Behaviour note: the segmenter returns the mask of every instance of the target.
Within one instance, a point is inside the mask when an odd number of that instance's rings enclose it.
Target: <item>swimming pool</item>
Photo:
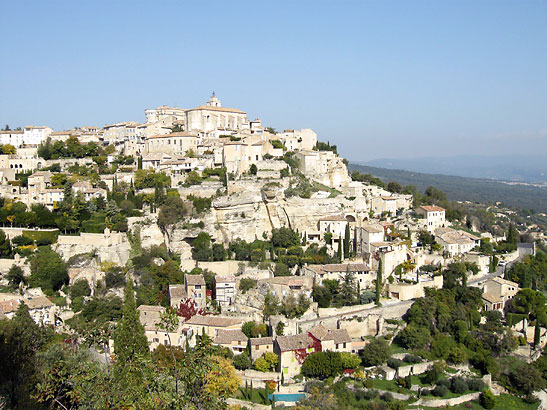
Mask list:
[[[275,393],[275,399],[276,401],[295,402],[305,397],[305,393],[296,393],[288,394]],[[270,394],[268,399],[272,400],[274,394]]]

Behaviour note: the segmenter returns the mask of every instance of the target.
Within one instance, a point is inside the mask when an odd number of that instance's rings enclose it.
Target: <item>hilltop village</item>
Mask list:
[[[312,129],[276,131],[241,110],[224,107],[214,92],[205,104],[189,109],[163,106],[145,110],[145,123],[127,122],[57,131],[43,125],[0,131],[0,322],[14,320],[24,304],[35,323],[80,342],[90,341],[89,329],[124,323],[128,301],[133,300],[152,357],[176,350],[183,355],[209,341],[233,370],[232,383],[220,394],[234,406],[293,406],[297,400],[329,400],[313,385],[331,388],[343,377],[356,409],[360,400],[380,406],[414,406],[436,407],[480,400],[481,404],[520,395],[531,397],[542,385],[519,385],[511,371],[491,362],[493,357],[511,356],[540,373],[531,363],[543,362],[542,349],[547,340],[544,303],[522,302],[543,290],[544,238],[541,233],[525,244],[513,223],[497,229],[498,236],[455,217],[439,206],[441,195],[432,187],[419,197],[395,183],[377,184],[372,176],[348,172],[347,161],[338,155],[337,146],[319,138]],[[106,355],[106,365],[116,358],[116,337],[108,336],[92,348]],[[542,266],[533,275],[530,266]]]

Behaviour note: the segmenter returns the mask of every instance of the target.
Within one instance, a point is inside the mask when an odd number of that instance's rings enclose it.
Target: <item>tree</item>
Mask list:
[[[375,338],[368,344],[364,348],[361,352],[362,361],[365,366],[377,366],[383,364],[391,355],[391,347],[384,338]]]
[[[350,306],[355,304],[358,300],[357,295],[357,290],[354,281],[354,277],[353,273],[348,270],[345,274],[342,280],[338,294],[335,299],[335,304],[338,306]]]
[[[338,248],[336,256],[338,261],[338,263],[342,263],[344,259],[343,251],[342,246],[342,241],[340,237],[338,240]]]
[[[33,286],[41,286],[44,290],[57,291],[64,285],[68,284],[69,280],[66,265],[60,256],[48,246],[46,247],[39,247],[30,260],[31,276],[28,282]]]
[[[493,393],[490,389],[486,389],[480,394],[479,401],[481,406],[488,410],[493,409],[496,405],[496,399]]]
[[[520,237],[520,236],[516,228],[513,223],[511,223],[508,230],[507,237],[507,243],[514,245],[517,245],[519,241]]]
[[[270,352],[266,352],[261,357],[256,360],[254,366],[256,370],[263,372],[268,372],[276,369],[278,362],[278,358],[277,354]]]
[[[285,323],[281,321],[279,321],[276,326],[276,330],[275,328],[276,334],[278,336],[283,336],[285,325]]]
[[[9,144],[6,144],[2,146],[2,154],[7,155],[15,155],[16,153],[16,149],[13,145]]]
[[[192,254],[193,258],[199,261],[209,261],[212,255],[211,244],[211,238],[209,234],[205,232],[200,232],[197,236],[192,243]]]
[[[158,225],[162,231],[167,232],[167,229],[178,222],[183,221],[185,217],[191,214],[190,204],[186,202],[186,204],[179,196],[168,196],[160,207],[158,217]]]
[[[150,356],[147,339],[144,332],[144,328],[140,322],[138,312],[136,307],[133,284],[131,280],[128,280],[125,290],[125,297],[122,312],[122,319],[117,325],[113,335],[114,343],[114,349],[116,357],[115,367],[115,371],[120,377],[133,376],[139,378],[139,370],[140,362]]]
[[[431,335],[429,329],[425,327],[421,327],[410,324],[400,331],[398,335],[398,339],[402,345],[409,349],[421,349],[426,347],[429,343],[431,339]]]
[[[252,331],[256,325],[256,322],[252,321],[247,321],[249,322],[245,322],[242,326],[242,332],[249,338],[253,337],[252,336]]]
[[[527,314],[530,319],[534,319],[536,322],[534,340],[534,346],[538,345],[540,341],[540,326],[547,324],[547,310],[545,304],[546,298],[541,292],[527,288],[520,290],[513,299],[512,306],[520,313]]]
[[[0,258],[10,258],[12,254],[12,250],[11,245],[9,240],[6,236],[3,230],[0,230]]]
[[[356,354],[355,354],[348,352],[340,352],[340,356],[342,367],[342,369],[356,369],[361,363],[361,358]]]
[[[323,308],[328,308],[330,305],[333,297],[331,291],[327,287],[320,285],[316,285],[312,292],[312,296],[314,300],[318,303],[318,307]]]
[[[240,354],[235,356],[233,362],[236,369],[240,370],[244,370],[250,368],[251,364],[251,359],[248,353],[244,352]]]
[[[313,353],[307,356],[302,365],[301,371],[304,376],[323,379],[339,374],[343,368],[340,353],[329,351],[322,351]]]
[[[239,286],[239,290],[244,294],[249,290],[256,287],[257,285],[257,280],[249,278],[242,278],[240,281]]]
[[[347,258],[350,254],[351,244],[351,240],[350,229],[349,224],[346,224],[345,231],[344,243],[344,247],[343,252],[344,250],[344,254]]]
[[[21,283],[25,284],[26,282],[26,278],[24,277],[24,273],[22,269],[17,265],[13,264],[10,268],[6,276],[6,278],[11,288],[14,289],[18,288]]]
[[[277,247],[288,248],[292,246],[296,246],[300,245],[300,237],[298,233],[289,228],[285,227],[280,227],[282,228],[272,230],[272,235],[271,242],[273,246],[277,248]]]
[[[75,298],[84,296],[88,296],[91,294],[91,290],[89,284],[86,279],[79,279],[74,282],[70,289],[70,295],[71,299],[75,299]]]
[[[377,306],[381,306],[380,297],[381,297],[382,281],[382,262],[380,259],[378,263],[378,268],[376,281],[375,288],[375,302]]]
[[[254,164],[252,164],[250,168],[250,173],[253,175],[257,175],[258,170],[256,165]]]
[[[37,354],[50,338],[49,334],[35,323],[28,313],[28,307],[21,302],[13,320],[0,320],[0,376],[0,398],[5,400],[8,408],[18,409],[37,408],[36,404],[32,397],[32,391],[37,380],[38,360]]]
[[[241,381],[237,375],[234,367],[229,359],[216,356],[212,356],[212,367],[205,377],[205,391],[214,396],[226,398],[234,394],[237,390]]]
[[[389,182],[387,185],[387,190],[394,193],[401,193],[403,189],[401,185],[397,182]]]

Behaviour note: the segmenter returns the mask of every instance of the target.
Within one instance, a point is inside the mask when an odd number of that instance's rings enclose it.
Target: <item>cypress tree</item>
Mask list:
[[[344,245],[344,255],[347,257],[349,255],[350,251],[350,229],[349,224],[346,224],[345,232]]]
[[[376,282],[376,289],[375,302],[377,306],[381,306],[380,299],[382,285],[382,263],[381,258],[379,261]]]
[[[339,238],[338,243],[338,247],[337,258],[339,263],[342,263],[343,259],[342,248],[342,240],[343,239]]]
[[[116,362],[115,369],[119,372],[132,363],[138,373],[138,365],[135,366],[135,360],[142,358],[147,358],[150,354],[148,344],[143,325],[140,323],[138,311],[137,312],[132,280],[128,280],[125,291],[124,305],[122,309],[122,319],[118,324],[113,335],[114,345],[114,350],[116,357]]]
[[[536,318],[536,323],[534,331],[534,347],[538,347],[540,344],[540,327],[539,318]]]
[[[143,166],[142,161],[142,156],[139,156],[138,159],[137,164],[138,162],[138,169],[141,170]]]

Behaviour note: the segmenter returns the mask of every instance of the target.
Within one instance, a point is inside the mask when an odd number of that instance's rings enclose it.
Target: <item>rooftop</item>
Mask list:
[[[185,277],[185,283],[192,286],[199,285],[205,285],[205,281],[203,275],[199,274],[200,275],[194,275],[186,274]]]
[[[313,346],[313,339],[307,334],[300,334],[298,335],[278,336],[276,339],[277,342],[281,351],[292,351],[300,349],[306,349]]]
[[[239,341],[247,343],[248,338],[240,329],[228,330],[220,329],[214,341],[215,344],[229,344]]]
[[[190,324],[206,326],[219,327],[227,327],[229,326],[240,325],[243,321],[240,319],[226,317],[214,316],[209,316],[195,315],[187,321],[186,320],[185,324]]]

